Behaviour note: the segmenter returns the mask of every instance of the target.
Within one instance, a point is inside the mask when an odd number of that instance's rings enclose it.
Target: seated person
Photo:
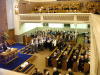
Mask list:
[[[57,49],[56,53],[57,51],[57,55],[59,55],[61,52],[61,50]]]
[[[84,57],[82,56],[80,56],[79,64],[78,69],[79,67],[79,71],[83,71],[84,61]]]
[[[36,68],[34,70],[35,72],[31,75],[44,75],[38,70],[40,69]]]
[[[56,58],[57,56],[57,52],[54,52],[53,56],[52,57]]]
[[[0,43],[0,53],[4,51],[2,45],[2,43]]]
[[[44,75],[50,75],[50,73],[48,69],[44,69]]]
[[[7,49],[7,47],[4,42],[2,45],[4,51],[8,50]]]
[[[75,57],[74,55],[71,59],[70,64],[70,68],[74,67],[73,66],[73,63],[77,61],[76,55]]]
[[[67,58],[68,54],[68,52],[66,51],[62,54],[62,58],[65,59]]]
[[[68,74],[70,75],[74,75],[74,74],[71,69],[68,69]]]
[[[53,75],[59,75],[59,72],[56,67],[53,68],[54,72],[53,70]]]
[[[84,58],[84,63],[88,63],[89,62],[89,58],[88,55],[85,55]]]
[[[78,56],[79,52],[79,50],[75,50],[74,54],[72,55],[77,56]]]

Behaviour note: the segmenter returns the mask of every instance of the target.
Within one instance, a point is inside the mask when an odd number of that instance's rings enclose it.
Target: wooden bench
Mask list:
[[[66,65],[68,70],[69,67],[67,66],[70,64],[69,60],[70,60],[75,50],[78,46],[78,44],[76,44],[71,51],[67,59],[66,58],[67,65]],[[73,65],[72,64],[72,66],[73,66]]]
[[[53,59],[52,62],[53,67],[57,67],[58,66],[58,62],[61,56],[67,48],[67,45],[62,51],[57,58]]]
[[[78,55],[77,61],[73,63],[73,68],[71,69],[75,72],[79,71],[78,70],[79,61],[82,50],[82,47]]]
[[[21,66],[24,62],[21,64],[13,70],[19,72],[21,72],[26,74],[30,74],[28,73],[33,69],[35,65],[31,63],[34,61],[35,57],[36,56],[33,56],[31,57],[25,61],[25,62],[29,62],[27,63],[29,64],[24,67],[21,67]]]
[[[84,71],[85,73],[89,73],[90,71],[90,64],[89,63],[85,63],[84,66]]]
[[[68,56],[64,61],[63,59],[62,69],[66,70],[68,67],[68,62],[75,48],[74,46],[70,52],[69,52]]]
[[[50,57],[58,48],[57,46],[51,53],[48,57],[44,58],[46,59],[46,66],[48,66],[48,61]]]

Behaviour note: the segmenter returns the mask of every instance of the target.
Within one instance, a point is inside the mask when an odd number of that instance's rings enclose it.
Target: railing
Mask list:
[[[49,13],[36,13],[38,14],[34,13],[32,14],[19,14],[20,20],[20,22],[38,22],[36,21],[41,22],[66,22],[71,23],[76,22],[74,23],[78,22],[82,22],[81,23],[83,22],[88,23],[90,22],[90,19],[91,13],[54,13],[56,14],[52,13],[47,14]]]

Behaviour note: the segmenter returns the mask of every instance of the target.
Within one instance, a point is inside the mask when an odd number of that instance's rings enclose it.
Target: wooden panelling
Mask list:
[[[84,16],[86,15],[78,15],[77,17],[77,21],[89,21],[89,15]]]
[[[40,16],[20,16],[20,19],[23,20],[40,20],[41,19]]]
[[[14,29],[10,29],[12,30],[8,30],[9,39],[12,40],[16,41],[15,40],[15,33]]]
[[[74,22],[74,16],[72,15],[67,15],[69,16],[63,15],[65,16],[44,16],[43,19],[46,20],[70,20],[68,21],[72,20],[71,21],[73,20]]]

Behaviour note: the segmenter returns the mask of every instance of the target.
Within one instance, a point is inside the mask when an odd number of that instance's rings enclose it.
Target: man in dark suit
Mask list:
[[[8,50],[7,49],[7,47],[4,42],[2,45],[4,51]]]
[[[0,43],[0,53],[4,51],[3,48],[2,43]]]
[[[70,75],[74,75],[74,74],[71,69],[68,69],[68,74]]]
[[[83,72],[84,61],[84,57],[82,55],[79,61],[79,66],[78,67],[79,71],[82,71]]]
[[[59,72],[55,66],[53,69],[54,70],[53,75],[59,75]]]
[[[44,75],[38,70],[40,69],[35,68],[34,70],[35,72],[31,75]]]

